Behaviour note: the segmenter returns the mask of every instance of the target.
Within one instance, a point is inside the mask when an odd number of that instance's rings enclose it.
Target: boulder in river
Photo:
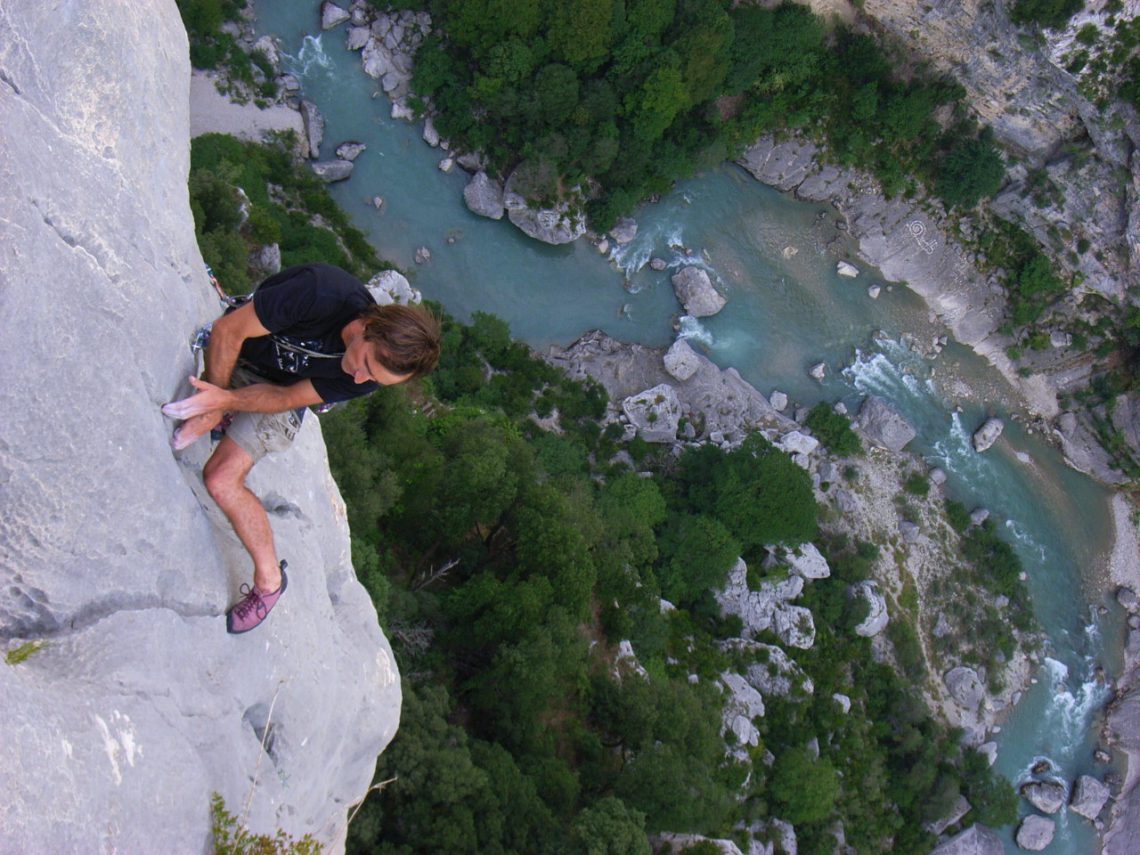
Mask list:
[[[354,166],[350,160],[335,159],[330,161],[315,162],[310,165],[315,175],[327,184],[348,179],[352,174]]]
[[[335,150],[336,156],[342,160],[353,161],[367,148],[366,144],[356,141],[347,141],[337,146]]]
[[[687,266],[672,276],[672,283],[677,297],[687,313],[695,317],[705,317],[717,314],[726,304],[725,298],[714,288],[706,271],[697,267]]]
[[[1004,423],[1001,419],[995,418],[991,418],[984,423],[974,434],[972,440],[974,448],[979,453],[986,451],[993,445],[1004,430]]]
[[[496,220],[501,219],[505,211],[503,200],[503,191],[499,183],[490,178],[485,171],[478,171],[472,177],[464,189],[463,193],[465,202],[469,210],[476,214]]]
[[[882,399],[876,396],[869,396],[863,403],[859,412],[856,425],[871,442],[893,452],[900,452],[916,435],[916,431],[905,418]]]
[[[1016,842],[1020,848],[1031,851],[1041,851],[1052,842],[1055,829],[1053,820],[1035,813],[1026,817],[1016,833]]]
[[[1051,814],[1057,813],[1065,803],[1065,785],[1056,781],[1032,781],[1022,785],[1020,791],[1022,796],[1036,808],[1044,813]]]
[[[837,271],[838,275],[848,278],[856,278],[859,274],[859,270],[853,265],[845,261],[839,261],[837,265]]]
[[[309,157],[314,159],[320,156],[320,146],[323,139],[325,120],[318,107],[313,102],[306,100],[301,100],[300,109]]]

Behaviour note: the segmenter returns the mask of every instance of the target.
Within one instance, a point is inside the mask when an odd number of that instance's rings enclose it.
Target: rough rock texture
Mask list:
[[[572,242],[586,233],[586,221],[581,198],[565,199],[548,208],[531,208],[527,201],[547,179],[542,173],[543,167],[530,164],[524,162],[508,177],[504,189],[503,201],[510,221],[528,236],[545,243],[559,245]]]
[[[1049,814],[1055,814],[1064,806],[1066,793],[1064,784],[1056,781],[1033,781],[1023,784],[1020,790],[1022,796],[1041,812]]]
[[[855,629],[856,634],[865,637],[872,637],[883,631],[889,623],[889,615],[886,601],[876,582],[872,580],[865,580],[852,587],[851,594],[855,596],[860,596],[869,603],[869,610],[867,616]]]
[[[394,101],[401,101],[409,94],[414,54],[432,28],[429,13],[405,11],[379,12],[371,22],[369,36],[362,48],[362,62],[365,73],[379,81],[384,92]],[[355,44],[360,41],[360,37],[349,34],[349,44]]]
[[[761,393],[741,378],[735,369],[721,369],[704,356],[693,353],[700,367],[688,380],[679,381],[669,375],[664,368],[662,350],[619,341],[599,331],[590,331],[567,348],[553,346],[547,351],[546,359],[577,379],[591,377],[603,385],[612,400],[622,400],[654,385],[666,383],[672,387],[681,403],[683,413],[702,413],[704,420],[703,438],[715,433],[743,436],[747,431],[759,428],[794,430],[798,425],[774,410]]]
[[[321,26],[322,30],[329,30],[350,19],[350,14],[347,10],[327,0],[322,3],[320,8],[321,18]]]
[[[714,288],[706,271],[700,268],[689,266],[670,277],[677,297],[687,313],[695,317],[704,317],[714,315],[723,309],[726,303],[725,298]]]
[[[792,571],[808,580],[824,579],[830,577],[830,568],[825,558],[814,544],[809,543],[802,545],[788,555],[787,560]]]
[[[1072,797],[1070,801],[1070,810],[1090,820],[1095,820],[1109,798],[1109,790],[1102,782],[1089,775],[1081,775],[1074,784]]]
[[[347,141],[337,146],[335,150],[337,158],[349,161],[355,161],[367,148],[366,144],[355,141]]]
[[[247,825],[261,832],[313,833],[329,850],[343,847],[347,807],[363,796],[399,718],[400,678],[369,597],[353,576],[343,505],[329,475],[317,419],[307,418],[293,451],[258,465],[252,482],[270,510],[280,551],[290,562],[290,586],[266,625],[246,637],[227,636],[222,613],[251,573],[248,559],[201,489],[204,440],[178,460],[167,445],[171,429],[158,407],[182,393],[192,363],[186,341],[195,326],[219,314],[197,249],[188,198],[190,72],[186,37],[174,2],[133,6],[105,0],[77,4],[0,6],[0,76],[4,119],[0,144],[1,269],[0,328],[7,357],[0,365],[0,645],[42,640],[43,646],[20,665],[0,664],[0,715],[6,728],[0,761],[2,848],[16,852],[151,852],[202,852],[208,847],[210,793],[217,790],[239,815],[253,791]]]
[[[501,186],[483,171],[478,171],[472,177],[464,189],[464,200],[469,210],[476,214],[496,220],[501,219],[505,211],[503,203],[503,191]]]
[[[638,224],[634,219],[627,217],[620,217],[609,233],[616,243],[623,245],[631,243],[636,236],[638,229]]]
[[[998,834],[984,825],[975,824],[939,845],[929,855],[1004,855],[1004,846]]]
[[[348,179],[353,171],[354,165],[350,160],[336,159],[328,161],[315,162],[311,164],[312,170],[319,178],[327,183],[331,183]]]
[[[1136,784],[1140,776],[1135,771],[1135,766],[1140,763],[1140,682],[1134,679],[1131,687],[1121,693],[1109,706],[1106,727],[1107,734],[1111,745],[1126,752],[1129,758],[1129,777],[1113,808],[1113,822],[1105,838],[1104,855],[1128,855],[1140,851],[1140,785]]]
[[[412,286],[404,275],[395,270],[385,270],[377,274],[370,279],[366,286],[380,306],[396,303],[405,305],[419,304],[423,298],[420,291]]]
[[[736,738],[735,753],[741,755],[741,759],[748,757],[748,748],[757,746],[760,741],[760,734],[752,719],[764,716],[765,709],[762,696],[745,678],[738,674],[727,672],[721,675],[721,680],[729,693],[722,711],[722,732],[732,731]]]
[[[807,694],[812,694],[814,690],[814,683],[787,654],[783,649],[775,645],[737,639],[723,642],[722,649],[743,651],[753,654],[762,654],[765,661],[752,663],[748,668],[745,675],[748,681],[761,695],[776,696],[787,696],[797,685]]]
[[[681,406],[674,389],[668,383],[659,385],[627,398],[622,403],[622,408],[632,425],[636,427],[639,435],[647,442],[671,442],[676,438],[678,425],[681,415]]]
[[[674,379],[682,381],[687,380],[700,369],[700,361],[698,355],[683,337],[675,341],[666,352],[663,358],[663,362],[665,369]]]
[[[871,442],[893,452],[900,452],[916,435],[916,431],[905,418],[882,399],[876,396],[869,396],[862,404],[855,425]]]
[[[306,100],[301,100],[300,111],[303,122],[304,132],[304,138],[308,148],[308,156],[314,159],[320,157],[320,146],[323,140],[325,125],[324,118],[316,104]]]
[[[1001,419],[995,418],[990,418],[973,434],[972,443],[975,450],[980,453],[985,451],[992,447],[1004,430],[1004,423]]]
[[[804,649],[810,648],[814,644],[815,629],[811,613],[807,608],[789,604],[802,593],[804,581],[797,575],[780,582],[763,582],[757,591],[750,590],[747,583],[747,566],[743,559],[739,559],[730,572],[724,588],[714,594],[723,614],[740,616],[743,624],[742,637],[750,638],[767,629],[772,629],[784,644]]]
[[[948,672],[944,677],[944,682],[954,701],[964,708],[973,709],[980,703],[984,695],[984,688],[976,671],[970,667],[960,666]]]
[[[1055,829],[1053,820],[1039,815],[1028,815],[1023,821],[1016,833],[1016,841],[1018,846],[1029,851],[1039,851],[1045,849],[1052,841]]]

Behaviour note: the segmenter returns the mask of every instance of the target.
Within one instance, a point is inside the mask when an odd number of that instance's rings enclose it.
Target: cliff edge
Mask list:
[[[182,394],[193,365],[186,342],[195,326],[217,315],[195,239],[188,198],[190,74],[186,36],[174,1],[137,6],[96,0],[84,4],[0,6],[0,212],[0,612],[0,643],[10,654],[0,666],[0,716],[6,743],[0,765],[0,825],[6,845],[17,851],[210,851],[210,796],[215,791],[254,832],[312,834],[327,848],[343,848],[347,808],[366,794],[378,755],[397,730],[401,697],[399,675],[371,602],[352,571],[345,510],[329,473],[318,421],[307,417],[294,450],[259,464],[250,482],[270,511],[281,555],[290,561],[290,587],[265,626],[244,637],[225,634],[224,611],[250,573],[249,560],[201,486],[204,440],[177,459],[167,446],[171,428],[158,407]]]

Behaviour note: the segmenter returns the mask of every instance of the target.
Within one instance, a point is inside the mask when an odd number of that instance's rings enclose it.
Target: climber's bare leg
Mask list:
[[[268,516],[258,497],[247,487],[245,481],[255,462],[248,452],[227,436],[222,439],[203,469],[203,477],[207,490],[226,516],[238,537],[254,561],[254,583],[259,590],[267,593],[276,592],[281,585],[281,575]]]

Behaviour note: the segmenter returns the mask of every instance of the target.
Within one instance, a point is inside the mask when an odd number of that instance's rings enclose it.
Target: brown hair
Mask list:
[[[364,339],[376,347],[378,356],[385,367],[398,374],[410,374],[412,379],[425,375],[434,370],[439,360],[441,349],[441,321],[429,310],[423,307],[392,304],[381,306],[371,306],[359,316],[364,322]]]

